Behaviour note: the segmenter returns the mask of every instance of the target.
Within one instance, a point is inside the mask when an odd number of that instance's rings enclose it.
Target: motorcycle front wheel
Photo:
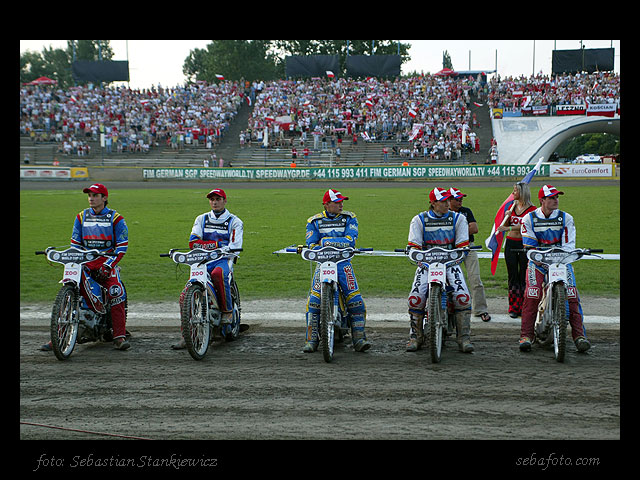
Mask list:
[[[79,320],[78,316],[79,306],[79,292],[75,286],[67,284],[62,287],[58,293],[54,302],[51,318],[50,329],[52,349],[56,357],[60,360],[66,360],[72,353],[76,344],[79,326]]]
[[[181,314],[181,318],[182,334],[188,351],[194,360],[202,360],[205,356],[209,347],[212,332],[210,323],[208,317],[205,292],[201,285],[194,283],[188,287],[184,297]]]
[[[552,303],[551,301],[552,311],[553,339],[554,353],[555,359],[559,362],[563,362],[565,357],[567,329],[567,293],[566,286],[561,283],[557,283],[553,285],[552,294]]]
[[[332,283],[322,283],[321,288],[320,323],[320,331],[322,351],[324,360],[328,363],[332,361],[334,356],[335,334],[335,317],[336,311],[335,298],[335,294]]]
[[[441,359],[443,340],[443,331],[445,319],[445,313],[442,304],[442,286],[437,283],[431,283],[429,287],[429,302],[428,307],[429,329],[429,339],[430,355],[432,363],[439,363]]]

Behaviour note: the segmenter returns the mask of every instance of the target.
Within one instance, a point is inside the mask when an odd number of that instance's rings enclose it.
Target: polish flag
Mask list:
[[[224,76],[220,74],[217,74],[215,75],[218,80],[224,80]]]
[[[417,112],[415,110],[411,109],[409,109],[408,113],[410,117],[415,118],[417,114]]]
[[[331,71],[326,71],[326,73],[327,77],[332,78],[336,77],[335,76],[333,72]]]

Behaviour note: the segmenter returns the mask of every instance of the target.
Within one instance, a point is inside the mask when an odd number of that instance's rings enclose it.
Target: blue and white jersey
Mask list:
[[[411,221],[408,239],[408,247],[424,248],[437,246],[449,249],[465,247],[469,245],[469,231],[467,219],[463,214],[449,210],[449,211],[441,216],[437,215],[433,210],[429,210],[416,215]]]
[[[355,247],[356,242],[358,235],[358,222],[355,214],[348,211],[343,211],[339,214],[331,215],[324,211],[309,218],[307,221],[305,242],[307,247],[322,246],[333,246],[341,248],[348,247]]]
[[[569,214],[558,209],[555,210],[546,218],[540,206],[534,211],[526,215],[522,220],[521,233],[524,247],[543,247],[560,246],[567,249],[575,249],[576,233],[573,217]]]
[[[236,216],[225,209],[225,211],[217,217],[212,210],[208,212],[200,215],[195,219],[190,236],[189,242],[198,240],[211,241],[217,241],[217,247],[242,248],[243,240],[243,222]]]
[[[92,208],[88,208],[78,213],[75,219],[71,239],[71,245],[88,249],[96,249],[103,252],[116,253],[117,257],[111,257],[106,260],[102,258],[86,265],[92,268],[103,263],[109,266],[117,263],[128,250],[128,228],[123,217],[115,210],[105,207],[101,212],[95,213]]]

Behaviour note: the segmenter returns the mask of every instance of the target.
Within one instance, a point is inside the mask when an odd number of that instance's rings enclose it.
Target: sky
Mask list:
[[[615,48],[614,71],[620,73],[620,40],[399,40],[412,45],[409,51],[412,60],[402,65],[402,73],[413,72],[435,73],[442,68],[442,55],[445,50],[450,54],[454,70],[496,70],[501,77],[537,74],[541,72],[546,75],[550,75],[552,53],[553,49],[564,50],[579,49],[582,41],[585,48]],[[113,60],[129,60],[130,79],[129,86],[134,89],[147,89],[153,86],[173,87],[184,84],[185,78],[182,72],[182,66],[190,51],[196,48],[205,48],[212,40],[111,40],[110,44],[114,52]],[[20,40],[20,53],[29,50],[40,53],[44,47],[66,48],[67,40]]]

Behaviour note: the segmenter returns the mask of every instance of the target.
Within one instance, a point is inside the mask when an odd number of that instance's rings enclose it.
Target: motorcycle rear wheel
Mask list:
[[[53,305],[50,326],[52,349],[56,357],[60,360],[66,360],[72,353],[76,344],[79,327],[79,320],[78,316],[79,308],[79,292],[75,286],[67,284],[62,287],[57,295]]]
[[[561,283],[557,283],[553,285],[552,294],[552,300],[551,304],[552,308],[553,342],[555,359],[559,362],[563,362],[565,357],[566,348],[567,326],[567,293],[566,286]]]
[[[325,362],[330,363],[333,359],[334,355],[335,335],[335,318],[336,308],[334,300],[334,292],[332,284],[328,283],[322,283],[321,288],[320,323],[320,331],[322,351]]]
[[[181,314],[181,320],[182,332],[188,352],[194,360],[202,360],[205,356],[208,350],[212,333],[207,310],[205,291],[201,285],[194,283],[188,287],[184,297]]]
[[[428,313],[430,334],[429,339],[430,354],[432,363],[439,363],[441,359],[442,348],[444,339],[443,336],[443,330],[445,319],[445,313],[442,304],[442,286],[436,282],[429,285],[429,296]]]

